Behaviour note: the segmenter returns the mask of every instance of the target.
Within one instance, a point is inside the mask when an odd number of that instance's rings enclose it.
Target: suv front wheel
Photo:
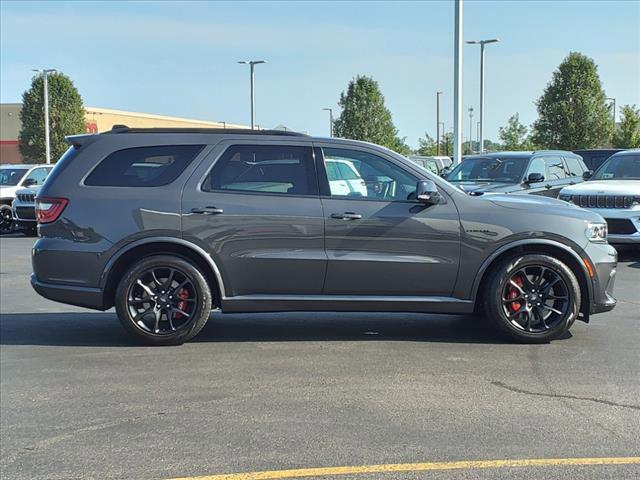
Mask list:
[[[485,310],[488,317],[493,320],[497,327],[512,338],[523,343],[543,343],[558,338],[569,329],[577,317],[580,306],[580,287],[574,274],[564,263],[553,257],[543,254],[526,254],[502,262],[492,273],[485,294]]]
[[[125,329],[137,339],[152,345],[179,345],[197,335],[207,322],[212,306],[212,295],[204,275],[191,263],[183,259],[162,255],[158,255],[142,259],[130,268],[119,283],[115,296],[115,305],[118,316]]]

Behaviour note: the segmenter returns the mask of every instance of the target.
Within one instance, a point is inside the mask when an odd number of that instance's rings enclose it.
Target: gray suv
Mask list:
[[[559,200],[536,196],[496,195],[472,197],[394,152],[375,145],[343,139],[315,138],[290,132],[229,130],[133,129],[120,127],[104,134],[69,137],[72,146],[58,162],[36,199],[40,238],[34,244],[32,286],[48,299],[101,310],[114,306],[124,327],[142,342],[159,345],[179,344],[193,338],[205,325],[213,308],[228,312],[314,311],[383,311],[464,314],[481,311],[517,342],[547,342],[565,333],[577,318],[587,322],[591,314],[610,310],[616,305],[612,293],[617,260],[616,252],[607,242],[606,222],[599,215]],[[328,179],[327,167],[338,163],[357,173],[357,188],[348,189]]]

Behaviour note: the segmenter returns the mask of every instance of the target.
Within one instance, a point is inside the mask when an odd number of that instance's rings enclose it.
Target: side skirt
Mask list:
[[[367,311],[384,312],[409,312],[430,313],[461,314],[474,313],[474,303],[470,300],[464,300],[451,297],[386,296],[317,295],[243,295],[223,298],[221,307],[223,312],[232,313],[265,312],[294,311],[350,311],[363,312]]]

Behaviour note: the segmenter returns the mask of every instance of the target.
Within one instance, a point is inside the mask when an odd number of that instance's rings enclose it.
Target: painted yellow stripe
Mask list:
[[[356,466],[328,467],[294,469],[239,473],[208,475],[210,476],[186,477],[178,478],[172,480],[274,480],[311,477],[348,475],[379,473],[408,472],[466,469],[479,469],[521,467],[583,466],[596,465],[613,465],[640,464],[640,457],[606,457],[604,458],[570,458],[497,460],[438,462],[370,465]]]

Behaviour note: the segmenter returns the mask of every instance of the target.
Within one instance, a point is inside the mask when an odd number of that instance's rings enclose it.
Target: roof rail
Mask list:
[[[204,128],[182,127],[143,128],[131,128],[124,125],[113,125],[112,130],[103,133],[108,134],[133,133],[158,133],[162,134],[175,133],[182,133],[187,134],[191,133],[214,134],[235,134],[258,135],[287,136],[308,136],[305,134],[293,131],[271,130],[259,130],[228,128]]]

